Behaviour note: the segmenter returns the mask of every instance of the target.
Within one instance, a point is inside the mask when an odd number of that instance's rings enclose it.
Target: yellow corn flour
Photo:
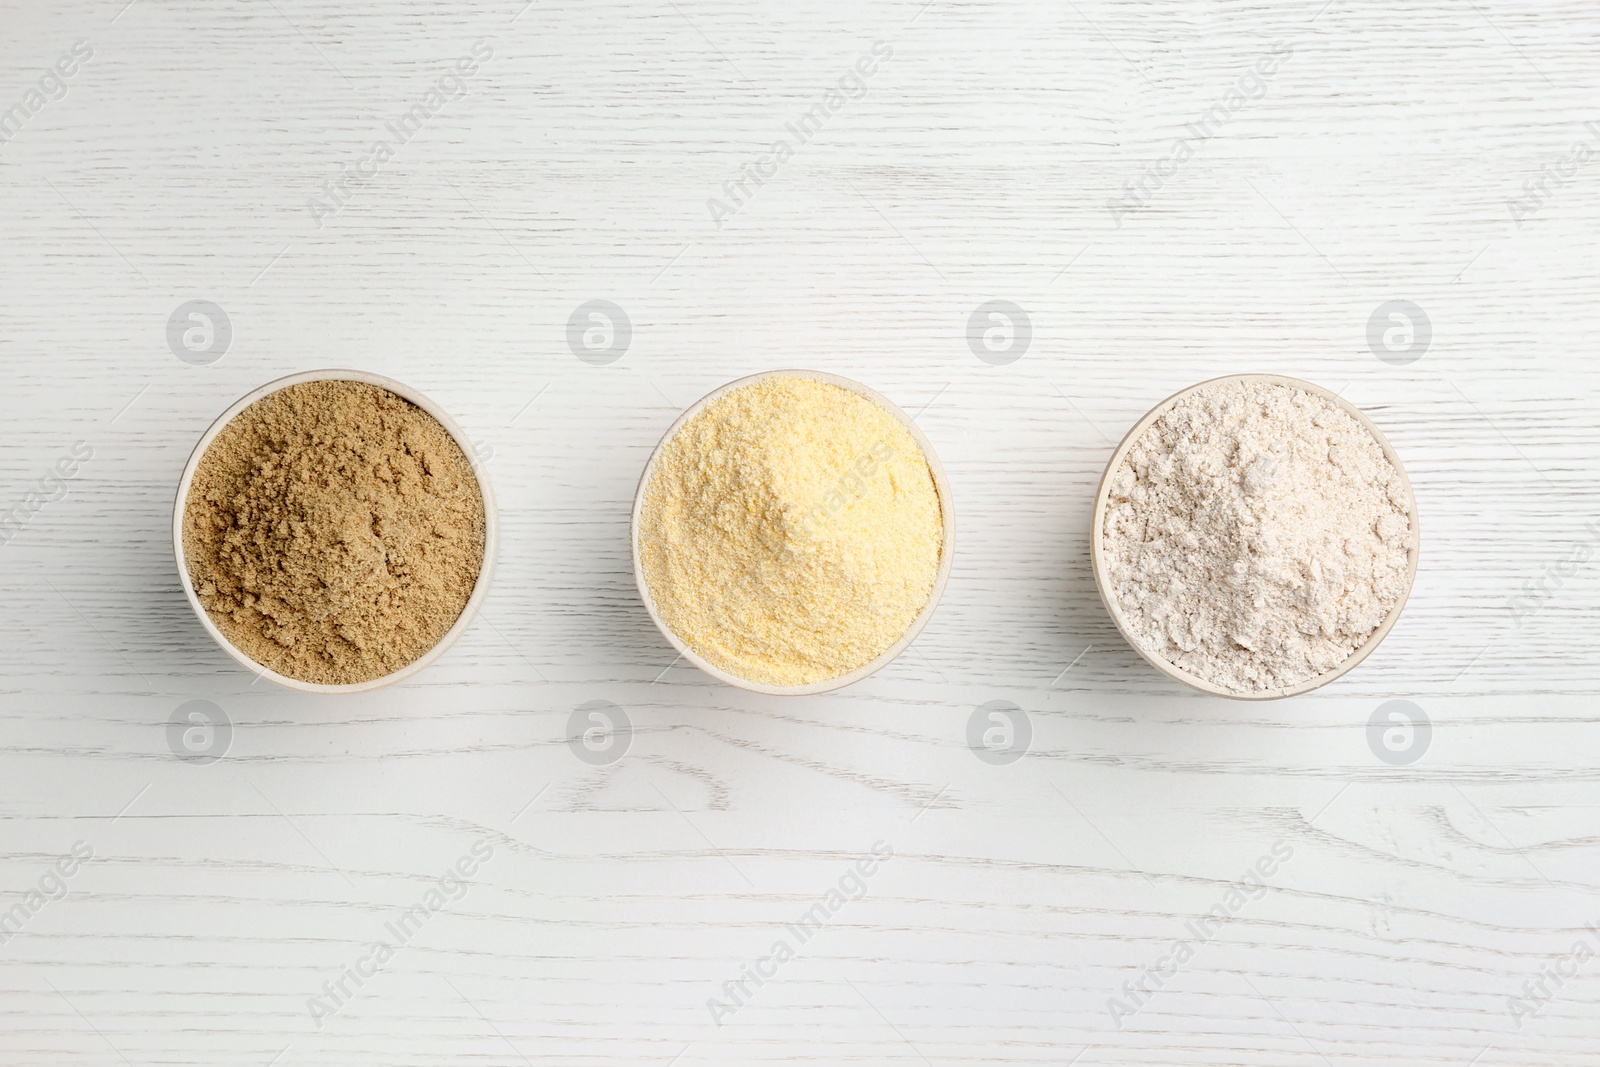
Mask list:
[[[926,458],[906,427],[876,402],[840,386],[798,374],[762,379],[725,394],[680,427],[659,454],[646,489],[637,537],[644,577],[655,607],[673,633],[707,661],[741,678],[767,685],[794,686],[834,679],[874,660],[905,634],[929,600],[944,550],[941,505]]]

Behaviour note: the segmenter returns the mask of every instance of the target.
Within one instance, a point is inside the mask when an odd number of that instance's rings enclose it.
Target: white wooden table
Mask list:
[[[0,109],[16,106],[0,146],[0,471],[12,525],[0,561],[0,1064],[1082,1064],[1600,1064],[1600,667],[1600,424],[1600,258],[1600,13],[1591,0],[1187,0],[907,0],[794,4],[693,0],[320,4],[305,0],[6,0],[0,14]],[[1208,376],[1250,369],[1296,374],[1341,391],[1385,428],[1412,472],[1424,516],[1423,568],[1408,609],[1387,643],[1348,679],[1308,697],[1262,705],[1206,699],[1167,684],[1119,639],[1093,592],[1085,543],[1092,489],[1117,437],[1161,396]],[[500,501],[504,550],[487,608],[458,646],[412,684],[364,697],[314,699],[256,684],[205,638],[177,583],[169,535],[172,490],[191,446],[229,402],[272,377],[319,366],[362,367],[410,382],[447,406],[482,445]],[[955,485],[960,553],[941,610],[911,651],[877,677],[833,696],[781,700],[733,691],[676,662],[637,602],[625,523],[639,469],[678,410],[729,378],[784,365],[852,375],[918,413]],[[567,743],[575,710],[600,700],[632,723],[599,753]],[[568,316],[595,299],[623,309],[632,332],[615,360],[616,329],[568,340]],[[1032,336],[1003,329],[969,343],[969,318],[997,299],[1023,309]],[[968,745],[991,700],[1017,706],[1011,749]],[[1380,314],[1397,299],[1423,310],[1430,336]],[[216,708],[217,728],[169,728],[184,706]],[[1395,700],[1432,725],[1382,736]]]

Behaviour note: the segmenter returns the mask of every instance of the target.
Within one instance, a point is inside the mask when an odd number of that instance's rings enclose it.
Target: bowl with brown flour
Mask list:
[[[462,634],[487,593],[497,551],[497,520],[492,490],[468,436],[442,408],[414,389],[381,375],[351,370],[321,370],[286,376],[244,395],[215,421],[199,441],[182,474],[174,504],[173,539],[177,566],[189,601],[204,628],[231,657],[258,675],[291,689],[323,693],[360,692],[398,683],[433,663]]]
[[[1379,429],[1358,409],[1331,391],[1298,379],[1269,374],[1240,374],[1199,383],[1161,402],[1132,428],[1111,457],[1097,491],[1091,529],[1091,562],[1099,594],[1118,629],[1139,654],[1165,675],[1203,692],[1238,699],[1274,699],[1306,693],[1347,674],[1378,646],[1399,618],[1416,575],[1421,541],[1416,498],[1399,457]]]
[[[912,420],[886,398],[851,379],[821,372],[783,370],[731,381],[691,406],[669,428],[642,473],[632,512],[631,535],[636,582],[649,615],[684,659],[727,684],[768,694],[798,695],[830,691],[863,679],[899,656],[929,621],[950,573],[954,543],[954,518],[946,476],[931,446]]]

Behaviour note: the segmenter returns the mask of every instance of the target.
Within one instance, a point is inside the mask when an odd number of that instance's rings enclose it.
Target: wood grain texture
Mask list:
[[[1195,1064],[1600,1065],[1600,960],[1565,963],[1580,942],[1600,953],[1599,562],[1567,563],[1600,540],[1597,243],[1600,141],[1600,12],[1584,0],[1246,2],[1231,0],[904,0],[796,5],[710,0],[319,4],[304,0],[78,0],[46,6],[0,3],[0,114],[80,39],[95,56],[1,146],[0,508],[12,507],[80,440],[94,450],[68,488],[0,547],[0,917],[25,904],[23,931],[0,944],[0,1064]],[[1247,369],[1300,375],[1343,393],[1383,427],[1408,465],[1423,513],[1423,567],[1406,613],[1381,650],[1336,686],[1290,701],[1245,707],[1180,691],[1140,662],[1100,608],[1086,559],[1092,489],[1120,435],[1151,405],[1187,383]],[[217,413],[267,379],[318,366],[358,366],[407,381],[447,406],[490,455],[504,545],[486,609],[459,644],[415,682],[376,694],[316,700],[258,685],[208,642],[178,588],[169,537],[172,492],[190,448]],[[640,608],[629,564],[626,522],[639,469],[678,411],[727,379],[788,365],[854,376],[918,415],[954,485],[959,553],[940,611],[910,651],[876,677],[835,695],[785,700],[727,689],[675,660]],[[330,218],[308,207],[480,40],[494,55]],[[477,843],[493,855],[331,1019],[310,1006]],[[707,207],[881,40],[893,54],[720,227]],[[894,856],[720,1026],[709,1008],[878,842]],[[224,359],[192,367],[168,349],[167,316],[193,298],[218,302],[234,327]],[[567,348],[567,316],[593,298],[620,304],[634,329],[623,359],[591,367]],[[968,317],[993,298],[1024,307],[1034,336],[1021,360],[991,367],[968,348]],[[1368,317],[1394,298],[1423,307],[1434,334],[1420,361],[1393,367],[1369,349]],[[173,756],[167,720],[186,700],[212,701],[234,727],[225,757],[203,766]],[[574,709],[600,699],[624,709],[633,728],[622,759],[592,766],[567,743]],[[1409,765],[1377,758],[1367,723],[1387,700],[1409,700],[1432,720],[1430,747]],[[1032,729],[1026,756],[993,766],[968,747],[975,709],[993,699],[1016,704]],[[1237,87],[1242,105],[1172,173],[1145,179]],[[94,850],[59,901],[27,896],[77,841]],[[1172,973],[1147,976],[1218,906],[1228,914]],[[1257,888],[1240,880],[1275,848],[1290,853]],[[1117,218],[1108,206],[1145,178],[1144,205]]]

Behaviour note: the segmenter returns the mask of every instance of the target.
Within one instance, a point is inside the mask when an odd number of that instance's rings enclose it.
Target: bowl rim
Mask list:
[[[292,690],[315,693],[358,693],[384,688],[414,676],[440,658],[461,636],[483,603],[492,580],[498,549],[498,520],[494,494],[485,468],[469,436],[451,415],[429,397],[407,384],[377,373],[353,369],[333,368],[298,372],[269,381],[242,396],[213,421],[192,450],[179,481],[174,501],[172,531],[176,568],[188,602],[207,633],[226,653],[257,676]],[[185,506],[198,465],[212,442],[233,419],[253,403],[292,385],[321,380],[362,382],[383,388],[416,405],[440,423],[462,449],[477,480],[485,511],[485,535],[483,560],[474,588],[457,619],[433,647],[421,656],[392,673],[362,682],[343,684],[316,683],[285,676],[251,658],[227,639],[201,603],[189,577],[183,543],[183,522]]]
[[[663,433],[639,477],[630,518],[630,546],[636,585],[650,618],[677,652],[700,670],[725,684],[756,693],[787,696],[813,695],[837,690],[861,681],[891,663],[906,650],[931,619],[941,599],[953,566],[956,524],[953,501],[946,473],[930,441],[910,416],[885,396],[858,381],[829,372],[801,369],[775,369],[740,377],[717,387],[684,410]],[[877,404],[906,428],[919,448],[929,470],[941,511],[943,539],[938,569],[927,602],[901,637],[873,660],[837,677],[800,685],[784,686],[751,681],[709,662],[675,634],[658,612],[644,574],[640,546],[642,512],[647,488],[664,449],[685,424],[726,394],[764,380],[785,377],[809,378],[842,387]]]
[[[1421,539],[1419,511],[1412,482],[1397,452],[1377,425],[1355,405],[1333,391],[1309,381],[1275,373],[1249,372],[1214,377],[1177,391],[1151,408],[1126,434],[1112,454],[1097,487],[1091,518],[1090,539],[1091,566],[1098,594],[1122,637],[1140,656],[1167,677],[1207,694],[1238,700],[1274,700],[1300,695],[1323,687],[1350,672],[1378,647],[1395,625],[1407,603],[1419,568]],[[1110,589],[1109,566],[1102,547],[1104,523],[1112,480],[1132,448],[1146,430],[1183,398],[1203,389],[1230,382],[1263,382],[1298,388],[1328,400],[1353,416],[1374,438],[1397,473],[1405,493],[1410,528],[1406,574],[1399,599],[1365,641],[1333,669],[1291,686],[1250,692],[1227,690],[1143,649],[1135,639],[1125,615]]]

